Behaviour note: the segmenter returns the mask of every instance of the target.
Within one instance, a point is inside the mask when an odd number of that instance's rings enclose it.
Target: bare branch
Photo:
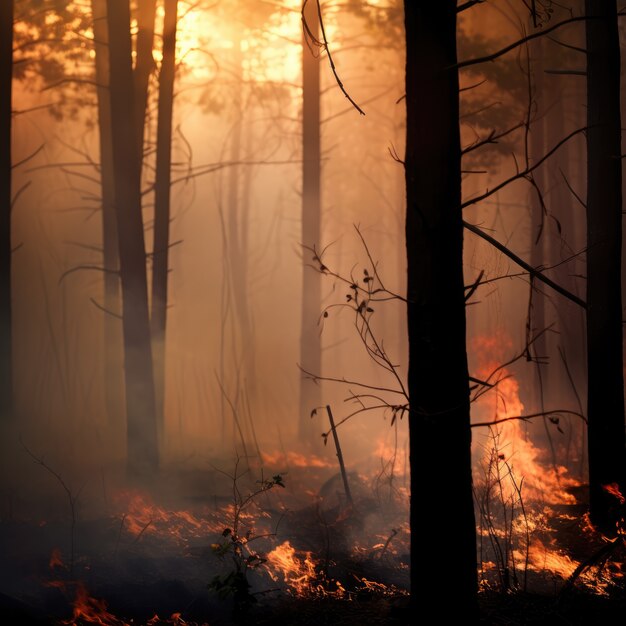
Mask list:
[[[304,14],[306,6],[309,0],[304,0],[301,11],[303,27],[306,35],[315,45],[325,50],[327,54],[331,70],[340,89],[344,95],[353,106],[362,116],[366,114],[351,97],[346,90],[337,72],[329,47],[324,25],[320,1],[316,0],[317,10],[322,37],[323,41],[321,43],[311,31],[308,25]]]
[[[461,207],[462,209],[475,204],[491,196],[510,184],[521,179],[528,179],[529,175],[540,166],[568,141],[574,137],[587,131],[588,127],[583,127],[571,132],[557,143],[557,144],[532,165],[503,181],[491,189],[480,195],[462,203]]]
[[[115,274],[119,275],[119,271],[98,266],[92,265],[79,265],[63,272],[63,273],[59,279],[59,284],[61,284],[65,278],[69,275],[78,271],[90,270],[94,270],[99,271],[105,273]]]
[[[547,277],[539,270],[533,267],[515,254],[508,248],[491,236],[475,225],[469,223],[464,220],[463,224],[466,229],[480,237],[489,243],[504,254],[529,273],[529,275],[550,287],[555,291],[586,310],[586,303],[576,295],[570,292]]]
[[[510,421],[518,420],[525,421],[537,417],[545,417],[551,415],[555,415],[564,414],[573,415],[580,418],[587,424],[587,418],[581,413],[575,411],[560,409],[562,410],[553,410],[535,413],[523,416],[521,415],[508,417],[486,422],[479,422],[471,424],[471,428],[478,427],[489,427]]]
[[[568,24],[585,21],[589,19],[594,19],[594,16],[578,16],[569,18],[555,24],[550,27],[526,36],[491,54],[457,63],[453,68],[460,69],[492,61],[504,55],[518,47],[527,43],[535,39],[546,35]]]

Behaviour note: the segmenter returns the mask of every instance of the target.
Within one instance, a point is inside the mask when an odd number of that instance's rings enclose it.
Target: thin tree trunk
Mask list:
[[[533,282],[531,317],[530,321],[532,338],[539,335],[530,348],[532,354],[537,360],[535,364],[536,382],[532,385],[533,391],[531,412],[541,412],[545,404],[545,391],[548,384],[549,369],[545,364],[548,353],[547,337],[544,331],[547,325],[544,290],[542,284]],[[534,117],[529,138],[530,144],[529,148],[531,163],[537,163],[546,153],[546,120],[544,80],[544,50],[543,37],[532,42],[532,57],[533,99],[535,104]],[[542,267],[547,261],[548,233],[550,227],[542,200],[546,188],[545,166],[537,168],[533,175],[537,187],[529,187],[529,202],[531,214],[530,249],[531,264],[534,267]]]
[[[405,0],[407,141],[405,162],[407,205],[406,223],[409,362],[408,376],[411,479],[411,587],[414,608],[445,615],[450,605],[450,564],[454,569],[454,614],[462,613],[471,623],[477,610],[476,537],[472,490],[470,418],[463,269],[463,230],[461,208],[461,187],[458,72],[454,68],[456,61],[456,1],[420,2]]]
[[[148,304],[145,247],[141,207],[140,170],[137,142],[132,139],[136,136],[136,117],[127,113],[135,109],[132,66],[129,4],[125,1],[107,0],[107,15],[110,40],[110,59],[111,71],[110,82],[113,156],[115,179],[115,196],[123,310],[124,362],[126,395],[128,471],[132,475],[147,475],[158,468],[158,455],[154,384]]]
[[[100,172],[102,203],[102,226],[103,266],[107,271],[104,275],[104,307],[107,312],[104,319],[104,384],[105,406],[110,423],[115,424],[123,420],[123,382],[122,327],[115,315],[120,313],[121,309],[119,276],[112,271],[119,271],[119,262],[115,208],[114,172],[112,146],[111,111],[109,89],[110,77],[108,34],[106,18],[106,0],[92,0],[93,27],[94,31],[98,118],[100,146]]]
[[[155,203],[151,321],[156,397],[157,425],[162,436],[164,427],[165,369],[165,349],[168,291],[169,246],[170,242],[170,213],[172,130],[173,108],[176,57],[177,0],[164,0],[163,55],[159,77],[157,144],[157,156],[155,186]]]
[[[14,0],[4,0],[0,5],[0,420],[6,420],[11,416],[13,407],[12,374],[12,320],[11,291],[11,235],[12,171],[11,148],[12,104],[12,72]]]
[[[143,151],[145,120],[147,106],[150,77],[155,68],[155,63],[153,55],[155,18],[156,12],[156,0],[137,0],[137,20],[136,59],[134,73],[135,105],[136,122],[135,131],[139,150],[138,155],[140,162],[143,158]]]
[[[251,165],[242,167],[235,165],[241,161],[242,155],[244,113],[243,92],[244,87],[242,41],[238,36],[233,42],[235,83],[233,102],[233,110],[235,118],[230,146],[229,160],[234,164],[228,171],[228,192],[227,211],[229,267],[233,302],[238,322],[238,329],[242,347],[241,360],[241,370],[244,374],[240,390],[254,400],[256,394],[256,378],[254,370],[255,357],[253,328],[250,311],[248,276],[249,251],[248,246],[248,235],[250,226],[249,201],[251,174]],[[248,148],[250,143],[250,132],[246,135]]]
[[[320,72],[318,50],[314,47],[315,57],[309,49],[306,36],[303,38],[303,91],[303,169],[302,198],[302,222],[301,243],[305,248],[320,247],[321,243],[321,150],[320,127]],[[319,273],[311,267],[311,254],[304,249],[302,292],[302,308],[300,350],[300,364],[303,369],[315,375],[321,375],[321,343],[318,323],[321,307],[321,283]],[[302,376],[300,384],[299,427],[299,436],[302,443],[310,443],[315,431],[311,415],[312,410],[320,407],[321,403],[320,389],[317,383]],[[319,39],[319,21],[316,2],[308,1],[305,11],[305,18],[309,31]]]
[[[588,440],[591,520],[603,528],[614,527],[615,520],[610,513],[618,501],[602,488],[615,482],[624,492],[625,482],[624,389],[623,374],[621,300],[622,202],[621,191],[620,66],[620,56],[616,0],[585,0],[585,13],[598,18],[586,21],[587,77],[587,319],[588,373]]]

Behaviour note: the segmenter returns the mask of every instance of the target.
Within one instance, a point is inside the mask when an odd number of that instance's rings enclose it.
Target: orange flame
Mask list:
[[[62,624],[70,626],[78,626],[85,623],[90,624],[97,624],[103,626],[130,626],[128,623],[118,618],[107,610],[107,605],[105,601],[91,597],[86,588],[80,581],[77,586],[76,595],[73,605],[73,617],[69,620],[59,622]]]
[[[298,594],[306,593],[311,587],[317,577],[314,564],[311,558],[310,552],[306,552],[303,559],[296,557],[296,551],[291,545],[289,541],[286,541],[267,554],[267,563],[270,575],[274,581],[278,581],[281,577],[284,582]]]
[[[551,504],[573,504],[577,501],[566,488],[579,485],[578,481],[568,476],[567,469],[562,466],[545,467],[542,453],[525,434],[522,427],[522,420],[513,419],[498,424],[492,427],[493,439],[498,449],[498,459],[506,465],[504,474],[509,472],[517,485],[523,485],[524,497]],[[521,400],[519,383],[508,368],[499,368],[497,376],[495,388],[480,398],[477,403],[479,408],[490,412],[495,422],[524,415],[525,408]],[[478,357],[479,365],[477,375],[486,380],[498,367],[500,362],[505,360],[499,353],[510,347],[511,342],[497,335],[491,338],[479,337],[472,342],[474,352]],[[488,449],[485,454],[491,455],[494,450]]]
[[[620,505],[624,504],[626,500],[622,494],[617,483],[611,483],[602,486],[603,490],[609,494],[613,496],[618,500]]]
[[[53,548],[49,561],[49,569],[53,569],[57,567],[61,568],[65,568],[65,565],[62,559],[62,554],[59,548]]]
[[[123,528],[132,534],[138,539],[145,535],[152,534],[173,539],[182,544],[186,543],[189,538],[203,537],[210,533],[221,532],[223,522],[206,513],[200,518],[185,510],[168,510],[155,504],[148,496],[139,492],[128,490],[118,494],[117,501],[124,513]]]
[[[331,468],[336,466],[332,462],[312,454],[308,456],[302,454],[294,451],[285,452],[267,453],[263,452],[261,456],[264,464],[279,467],[284,465],[289,467],[308,468]]]

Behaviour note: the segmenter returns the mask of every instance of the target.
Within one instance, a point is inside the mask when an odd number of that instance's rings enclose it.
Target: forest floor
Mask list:
[[[372,485],[356,473],[350,475],[355,507],[346,507],[340,477],[331,469],[307,468],[290,474],[286,489],[276,485],[240,505],[263,484],[256,481],[234,481],[211,473],[165,480],[154,495],[137,490],[109,490],[99,498],[107,501],[107,507],[70,507],[60,498],[47,516],[4,515],[0,523],[0,625],[50,624],[122,626],[268,624],[321,625],[430,623],[409,613],[409,545],[407,500],[401,486]],[[479,597],[482,624],[509,625],[623,624],[626,613],[626,590],[621,575],[626,550],[621,537],[607,558],[607,543],[580,530],[584,503],[557,512],[551,527],[553,554],[570,564],[590,562],[584,573],[587,584],[565,585],[565,576],[552,570],[519,572],[507,592],[499,592],[496,580],[482,585]],[[449,587],[452,607],[454,603],[454,564],[451,564]],[[237,572],[245,574],[245,587],[238,586]],[[305,484],[321,486],[309,492]],[[232,541],[236,529],[239,543]],[[241,559],[236,553],[244,545]]]

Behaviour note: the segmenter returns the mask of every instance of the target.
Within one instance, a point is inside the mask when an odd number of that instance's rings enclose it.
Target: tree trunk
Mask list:
[[[164,0],[163,55],[159,77],[158,113],[156,171],[152,290],[152,310],[151,321],[156,399],[157,424],[162,436],[164,427],[165,369],[165,346],[167,314],[170,231],[170,204],[172,128],[176,54],[177,0]]]
[[[251,165],[240,166],[236,164],[242,160],[243,131],[245,107],[243,98],[245,85],[243,71],[243,55],[241,38],[237,35],[233,42],[233,70],[235,77],[235,83],[232,108],[235,118],[230,144],[229,161],[234,164],[228,170],[227,201],[227,226],[230,284],[234,308],[238,323],[236,327],[239,335],[241,348],[241,363],[235,363],[236,370],[243,372],[243,378],[236,387],[234,400],[236,404],[246,396],[249,400],[256,398],[256,385],[254,336],[249,297],[248,271],[250,250],[248,245],[250,222],[249,210],[250,206]],[[246,136],[248,149],[250,145],[250,131]]]
[[[136,130],[136,117],[127,113],[135,109],[132,66],[129,3],[118,0],[107,0],[107,14],[110,39],[110,63],[111,67],[110,86],[113,154],[115,181],[115,197],[123,310],[124,361],[127,423],[127,453],[129,474],[146,475],[158,468],[158,454],[154,387],[148,305],[145,248],[141,206],[140,171]]]
[[[407,205],[406,223],[409,362],[408,376],[411,479],[411,584],[413,605],[442,614],[450,604],[450,566],[454,571],[454,614],[463,613],[471,621],[477,609],[476,539],[472,489],[470,420],[463,267],[463,230],[462,226],[458,72],[454,68],[456,61],[456,1],[420,2],[405,0],[407,141],[405,162]]]
[[[536,379],[533,385],[532,404],[529,408],[532,413],[543,411],[545,403],[545,393],[548,383],[549,368],[547,367],[548,345],[545,329],[547,325],[543,284],[533,281],[532,304],[530,323],[530,338],[537,338],[530,348],[531,355],[536,359],[535,366]],[[532,57],[533,97],[535,105],[534,117],[529,138],[530,144],[530,156],[532,165],[544,157],[546,150],[546,102],[544,86],[544,50],[543,37],[532,42]],[[542,202],[546,188],[545,165],[536,169],[533,175],[537,188],[529,186],[529,203],[531,214],[530,253],[531,265],[536,268],[546,264],[550,225]]]
[[[302,64],[303,80],[303,148],[302,221],[301,243],[306,248],[316,247],[319,251],[321,243],[321,190],[320,89],[320,73],[318,49],[313,46],[316,56],[310,51],[305,32],[303,39]],[[316,375],[321,375],[321,343],[318,322],[321,310],[321,285],[320,276],[316,269],[311,268],[311,253],[304,249],[303,256],[302,309],[300,346],[300,365],[306,371]],[[314,381],[301,376],[300,388],[299,423],[299,436],[302,443],[311,443],[315,432],[314,423],[310,418],[312,410],[320,407],[321,401],[319,385]],[[319,39],[319,20],[316,2],[310,0],[305,7],[305,18],[309,31]]]
[[[100,172],[102,203],[102,228],[103,266],[107,270],[104,275],[104,307],[107,312],[104,319],[104,390],[106,411],[111,424],[118,424],[123,418],[123,379],[122,330],[120,322],[115,316],[121,312],[119,277],[119,262],[115,208],[114,173],[112,147],[111,109],[109,91],[110,75],[108,33],[106,18],[106,0],[92,0],[93,27],[94,31],[98,118],[100,146]]]
[[[590,512],[593,523],[605,528],[614,527],[615,520],[610,513],[618,501],[602,488],[614,482],[624,491],[625,468],[624,401],[621,302],[621,258],[622,236],[620,95],[620,56],[616,0],[585,0],[586,14],[595,17],[586,22],[587,74],[587,317],[588,375],[588,433],[590,500]]]
[[[139,150],[137,155],[141,162],[143,158],[143,152],[145,117],[147,108],[150,77],[155,68],[155,62],[153,57],[154,39],[154,30],[156,10],[156,0],[138,0],[137,5],[136,61],[134,71],[135,107],[136,120],[135,133]]]
[[[11,180],[12,176],[11,147],[12,102],[13,17],[14,7],[14,0],[4,0],[0,5],[0,420],[7,420],[12,414],[12,317],[11,294],[11,218],[12,190]]]

